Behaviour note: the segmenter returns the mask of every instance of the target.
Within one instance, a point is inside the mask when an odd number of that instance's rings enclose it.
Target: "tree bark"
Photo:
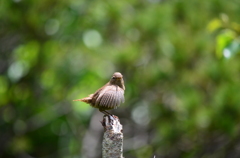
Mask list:
[[[104,134],[102,144],[102,157],[105,158],[123,158],[122,153],[123,155],[123,139],[122,126],[118,117],[113,115],[112,116],[108,115],[109,116],[105,115],[103,118],[102,124],[104,128]]]

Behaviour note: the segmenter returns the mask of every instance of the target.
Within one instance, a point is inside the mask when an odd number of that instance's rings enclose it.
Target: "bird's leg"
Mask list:
[[[108,115],[113,116],[112,114],[104,110],[100,110],[100,109],[98,110],[104,114],[110,116]]]
[[[109,114],[105,111],[99,111],[108,116]]]
[[[114,115],[104,110],[107,114],[112,116]]]
[[[114,115],[113,115],[110,113],[104,110],[100,110],[99,108],[99,111],[103,113],[104,115],[105,113],[104,117],[107,116],[111,122],[114,120]],[[102,123],[103,125],[103,122]]]
[[[106,111],[99,109],[100,112],[106,115],[109,115]]]

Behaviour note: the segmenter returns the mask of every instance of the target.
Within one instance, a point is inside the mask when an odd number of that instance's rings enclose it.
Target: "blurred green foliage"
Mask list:
[[[92,0],[88,1],[80,0],[3,0],[0,4],[0,128],[0,157],[9,158],[25,158],[33,157],[50,158],[101,157],[101,146],[102,128],[99,122],[102,118],[102,114],[84,103],[72,102],[73,99],[84,97],[92,93],[106,83],[110,78],[113,72],[118,71],[124,75],[126,87],[126,101],[119,109],[111,111],[120,118],[124,128],[124,156],[134,158],[157,157],[169,157],[236,158],[240,157],[240,99],[239,95],[240,85],[240,17],[240,2],[236,0],[206,0],[198,1],[176,0],[108,1]]]

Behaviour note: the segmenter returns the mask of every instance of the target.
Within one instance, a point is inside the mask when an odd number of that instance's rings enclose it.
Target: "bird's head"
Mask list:
[[[115,72],[110,80],[110,83],[113,84],[117,85],[123,89],[124,91],[125,89],[124,83],[123,76],[121,73],[118,72]]]

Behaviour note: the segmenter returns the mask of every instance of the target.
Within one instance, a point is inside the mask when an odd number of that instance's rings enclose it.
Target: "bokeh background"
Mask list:
[[[125,95],[126,101],[116,110],[109,111],[119,117],[124,129],[124,156],[128,158],[148,158],[156,156],[156,158],[240,158],[240,18],[240,2],[236,0],[139,0],[122,0],[118,1],[108,0],[3,0],[0,5],[0,157],[7,158],[101,158],[101,143],[103,132],[101,124],[103,114],[86,104],[71,101],[91,94],[106,83],[115,71],[121,72],[124,76],[126,88]]]

